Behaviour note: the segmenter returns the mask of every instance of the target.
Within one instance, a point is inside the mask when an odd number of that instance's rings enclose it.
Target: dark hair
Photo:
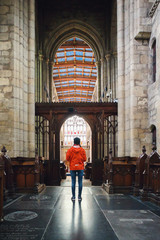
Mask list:
[[[74,137],[74,144],[79,145],[80,145],[80,138],[76,137],[75,139]]]

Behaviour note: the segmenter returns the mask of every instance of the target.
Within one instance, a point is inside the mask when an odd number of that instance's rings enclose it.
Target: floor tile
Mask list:
[[[115,232],[120,240],[127,240],[125,239],[134,240],[143,240],[141,239],[148,240],[159,240],[160,238],[160,218],[154,215],[154,214],[147,210],[118,210],[110,211],[104,210],[106,211],[103,211],[107,219],[110,223]]]

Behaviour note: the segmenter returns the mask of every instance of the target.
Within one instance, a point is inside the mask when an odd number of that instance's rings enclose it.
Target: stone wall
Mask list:
[[[34,156],[35,145],[34,140],[34,136],[35,132],[34,125],[35,114],[34,109],[34,79],[35,49],[35,17],[34,0],[0,0],[0,137],[0,146],[5,145],[8,150],[11,157],[23,156],[26,157]]]
[[[143,145],[150,149],[151,141],[151,136],[149,127],[148,106],[148,87],[149,65],[149,47],[148,42],[151,29],[151,22],[148,14],[151,4],[148,0],[121,0],[116,2],[118,3],[117,9],[118,39],[118,130],[118,152],[119,156],[137,156],[141,150]]]
[[[148,94],[148,98],[149,116],[149,126],[154,125],[156,126],[157,132],[157,148],[160,149],[160,66],[159,68],[160,64],[160,5],[159,3],[158,7],[155,12],[151,19],[152,26],[151,35],[149,43],[149,47],[150,67],[149,81]],[[156,70],[156,80],[154,83],[152,80],[152,44],[154,39],[156,39],[156,53],[157,51],[156,60],[157,65]]]

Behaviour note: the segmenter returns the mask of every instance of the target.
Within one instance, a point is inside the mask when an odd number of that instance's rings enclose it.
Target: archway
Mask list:
[[[74,115],[66,120],[61,127],[60,132],[60,161],[61,163],[65,163],[67,175],[70,172],[69,165],[66,161],[66,153],[68,149],[72,146],[73,146],[73,141],[75,137],[79,137],[81,141],[81,145],[84,149],[85,150],[87,159],[85,164],[93,162],[92,161],[92,134],[91,129],[89,125],[83,118],[76,115]]]
[[[104,48],[105,44],[98,32],[91,26],[90,25],[80,21],[75,20],[71,20],[71,21],[66,22],[58,27],[53,31],[49,34],[49,36],[44,44],[44,48],[43,53],[44,51],[47,59],[48,57],[51,66],[50,71],[49,77],[50,81],[50,89],[53,89],[52,81],[53,75],[53,73],[52,75],[54,64],[56,67],[56,63],[54,63],[54,61],[58,48],[69,39],[74,38],[78,38],[82,40],[91,48],[94,53],[95,57],[95,62],[97,69],[97,95],[96,99],[93,99],[93,101],[100,101],[103,95],[104,86],[102,86],[106,83],[107,79],[107,75],[103,73],[107,71],[106,70],[105,54]],[[56,101],[53,98],[51,91],[50,90],[51,100]]]

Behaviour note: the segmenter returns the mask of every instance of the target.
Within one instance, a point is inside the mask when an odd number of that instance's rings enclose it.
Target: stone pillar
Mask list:
[[[49,95],[49,59],[43,59],[43,66],[42,81],[42,98],[44,102],[49,102],[49,98],[50,100]]]
[[[112,89],[111,80],[111,54],[109,51],[108,54],[105,56],[107,64],[107,81],[108,79],[107,84],[107,97],[108,95],[107,100],[107,101],[111,101],[111,97],[110,93]]]
[[[29,153],[29,157],[34,157],[35,151],[35,106],[35,4],[33,0],[29,0],[28,4],[29,6],[29,12],[28,10],[29,16],[29,25],[28,29],[29,33],[28,40],[28,52],[29,50],[28,57],[28,120],[28,135]]]
[[[38,76],[39,88],[38,90],[39,94],[39,100],[38,98],[39,102],[42,102],[43,98],[42,99],[43,87],[43,56],[41,52],[40,52],[38,56],[39,62],[39,78]]]
[[[101,62],[99,61],[96,62],[97,70],[97,82],[98,84],[97,85],[98,89],[97,94],[97,98],[98,102],[100,102],[101,94],[101,80],[102,82],[101,75]]]
[[[48,98],[45,100],[48,102],[50,102],[50,98],[49,87],[49,59],[46,59],[46,85],[48,93]]]
[[[103,67],[104,75],[104,81],[103,79],[104,84],[103,87],[104,85],[103,91],[104,89],[104,99],[106,99],[106,88],[108,84],[107,70],[107,61],[105,57],[104,59],[104,63]]]
[[[113,92],[112,90],[113,94],[113,99],[117,98],[117,52],[114,52],[113,55]]]
[[[0,40],[0,53],[1,57],[0,70],[0,123],[1,127],[0,132],[1,137],[0,141],[0,145],[5,145],[9,151],[11,157],[23,156],[22,157],[34,156],[34,152],[35,148],[34,143],[34,121],[35,117],[34,110],[34,75],[35,51],[34,47],[35,43],[35,38],[34,34],[35,30],[35,18],[34,0],[27,1],[23,0],[16,0],[14,1],[0,1],[0,19],[1,17],[0,28],[1,35]]]
[[[104,97],[104,85],[105,87],[104,82],[105,82],[104,77],[104,63],[105,59],[103,58],[100,59],[101,65],[101,101],[103,101]]]
[[[53,69],[54,63],[55,62],[51,61],[49,63],[49,93],[51,101],[52,103],[53,99]]]
[[[117,35],[118,43],[117,47],[118,59],[118,103],[118,156],[120,157],[125,155],[125,109],[124,111],[125,105],[125,71],[124,50],[124,0],[118,0],[117,3]]]
[[[148,83],[148,72],[149,74],[148,65],[148,52],[149,48],[147,42],[144,45],[144,40],[138,41],[135,40],[134,29],[135,31],[135,11],[137,11],[135,1],[131,0],[129,8],[130,14],[130,156],[137,156],[141,148],[144,144],[147,148],[147,142],[148,120],[148,97],[147,93]],[[138,7],[143,7],[142,5]],[[141,18],[141,16],[138,17]],[[141,49],[141,51],[138,50]]]

